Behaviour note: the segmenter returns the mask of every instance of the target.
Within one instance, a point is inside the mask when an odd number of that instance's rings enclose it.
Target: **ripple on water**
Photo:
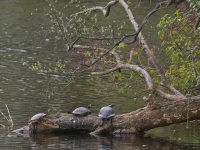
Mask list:
[[[0,52],[5,53],[7,51],[5,50],[0,50]]]
[[[17,52],[21,52],[24,53],[28,51],[21,49],[17,49],[7,48],[6,50]]]
[[[0,68],[5,68],[7,66],[1,65],[0,64]]]

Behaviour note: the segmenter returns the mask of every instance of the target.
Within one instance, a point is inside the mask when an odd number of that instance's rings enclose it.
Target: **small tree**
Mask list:
[[[198,96],[200,83],[199,72],[200,65],[199,58],[199,29],[197,29],[198,15],[194,9],[187,10],[184,4],[179,5],[177,10],[172,16],[167,14],[163,17],[158,25],[159,31],[158,36],[162,43],[161,47],[157,45],[148,45],[148,38],[144,37],[141,31],[151,15],[160,9],[162,5],[168,5],[175,3],[176,5],[182,1],[169,1],[169,0],[158,3],[155,7],[144,19],[140,27],[136,22],[129,6],[129,3],[122,0],[109,1],[106,6],[102,7],[100,6],[89,8],[79,6],[79,2],[73,1],[69,2],[68,6],[74,5],[81,10],[67,17],[63,10],[59,11],[55,9],[54,5],[50,4],[51,10],[50,12],[53,24],[52,31],[58,33],[67,43],[68,52],[76,50],[77,53],[82,60],[79,62],[73,63],[72,66],[77,71],[83,69],[91,72],[92,75],[103,76],[101,75],[110,74],[114,82],[123,83],[119,90],[122,94],[126,89],[131,87],[130,80],[125,82],[122,70],[130,70],[128,79],[145,80],[148,90],[155,95],[168,100],[179,100],[187,98],[185,97]],[[130,23],[136,32],[131,33],[123,30],[127,22],[118,22],[109,17],[111,8],[118,4],[121,5],[124,9]],[[157,57],[161,56],[157,54],[164,48],[167,58],[169,58],[166,65],[162,66]],[[103,20],[101,14],[95,12],[98,10],[102,11],[106,19]],[[190,5],[197,7],[197,4],[193,1]],[[99,18],[106,22],[106,24],[99,20]],[[141,54],[145,59],[140,58]]]
[[[130,89],[136,84],[145,81],[147,87],[147,91],[154,95],[169,101],[179,101],[177,102],[155,104],[151,102],[144,108],[138,110],[131,114],[116,117],[116,123],[118,117],[124,118],[124,122],[120,125],[116,125],[114,120],[114,128],[134,127],[137,131],[142,131],[156,127],[184,121],[188,120],[188,113],[190,110],[190,119],[200,118],[198,107],[188,106],[186,110],[185,104],[190,103],[190,100],[199,100],[200,82],[200,42],[199,37],[200,33],[199,24],[199,1],[190,1],[191,8],[187,9],[184,3],[177,5],[184,0],[166,0],[157,4],[152,11],[147,14],[142,23],[138,25],[131,10],[131,2],[122,0],[113,0],[109,2],[104,6],[99,6],[88,8],[84,6],[79,6],[80,2],[71,0],[66,6],[68,7],[75,6],[79,11],[66,17],[64,10],[55,10],[56,3],[50,5],[50,15],[52,23],[51,31],[56,33],[66,42],[68,53],[72,51],[76,51],[78,59],[73,61],[71,65],[74,70],[66,73],[73,75],[76,72],[85,71],[89,71],[91,75],[98,76],[101,84],[104,84],[104,76],[109,74],[114,85],[117,85],[120,94]],[[148,41],[150,37],[145,38],[141,32],[152,14],[161,9],[161,6],[168,6],[174,3],[176,4],[178,9],[172,15],[166,14],[162,17],[160,22],[157,26],[159,31],[157,36],[161,42],[161,46],[157,45],[149,45]],[[128,16],[125,22],[113,20],[111,11],[116,5],[120,5],[125,11],[125,18]],[[134,30],[125,31],[124,28],[129,21]],[[161,51],[166,62],[161,64],[159,61],[160,54],[158,55]],[[179,104],[179,110],[171,110],[169,107]],[[33,67],[36,70],[41,69],[41,64],[36,63]],[[150,114],[153,116],[156,123],[148,122],[148,120],[152,120],[150,116],[145,115]],[[56,68],[64,69],[65,65],[58,63]],[[138,116],[142,117],[145,120],[138,122]],[[103,12],[104,18],[97,12]],[[159,115],[156,114],[154,110],[159,110]],[[130,123],[130,118],[137,120]],[[174,118],[169,117],[173,113]],[[198,101],[194,103],[199,105]],[[189,101],[185,102],[186,98]],[[183,104],[180,100],[184,101]],[[168,109],[162,109],[168,107]]]

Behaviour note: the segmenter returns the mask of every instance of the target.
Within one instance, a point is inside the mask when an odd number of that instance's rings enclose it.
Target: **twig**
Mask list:
[[[195,30],[198,28],[200,21],[200,17],[198,15],[198,18],[194,27],[194,31]]]
[[[136,41],[136,39],[143,28],[144,26],[147,22],[151,15],[152,15],[160,9],[163,4],[166,4],[167,1],[162,1],[164,2],[161,2],[157,4],[156,5],[153,9],[152,11],[151,9],[151,12],[147,14],[143,20],[142,24],[137,28],[139,29],[137,29],[135,34],[136,34],[135,38],[132,42]]]
[[[14,125],[13,124],[13,121],[8,108],[6,103],[5,105],[6,107],[8,112],[11,123],[11,129]]]
[[[13,121],[8,108],[7,104],[5,104],[1,102],[0,103],[4,104],[7,110],[9,117],[9,119],[5,116],[3,112],[0,110],[0,112],[5,119],[9,122],[11,122],[11,128],[14,126]],[[2,127],[6,127],[4,125],[0,124],[0,128],[2,125]]]
[[[103,13],[105,17],[109,16],[110,10],[111,7],[118,3],[118,0],[112,0],[114,1],[110,1],[105,7],[97,6],[92,8],[88,8],[87,11],[92,12],[92,11],[101,10]],[[82,14],[84,14],[86,11],[85,10],[71,15],[69,16],[72,17]]]
[[[6,128],[4,127],[7,127],[2,124],[0,124],[0,127]]]
[[[9,119],[5,116],[1,110],[0,111],[1,113],[6,120],[9,121]]]

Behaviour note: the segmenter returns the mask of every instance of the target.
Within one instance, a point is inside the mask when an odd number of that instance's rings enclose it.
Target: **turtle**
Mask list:
[[[30,119],[30,123],[33,124],[38,123],[39,119],[46,116],[47,115],[43,113],[39,113],[35,115]]]
[[[86,116],[92,113],[91,112],[90,110],[89,110],[91,106],[91,105],[92,104],[88,105],[87,109],[86,107],[79,107],[75,109],[72,113],[74,116],[80,116],[78,117]]]
[[[109,120],[109,124],[112,125],[112,117],[115,116],[114,109],[112,107],[114,106],[112,104],[101,108],[99,114],[100,119],[101,117],[101,121],[99,126],[101,126],[103,124],[103,120],[105,119]]]
[[[44,113],[39,113],[35,115],[30,119],[29,124],[30,125],[34,125],[33,126],[33,128],[30,126],[30,129],[28,129],[32,132],[34,132],[38,129],[36,129],[36,124],[40,123],[40,121],[39,120],[47,115]]]

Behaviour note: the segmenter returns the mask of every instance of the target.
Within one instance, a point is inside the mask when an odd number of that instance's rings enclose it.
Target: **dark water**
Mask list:
[[[59,112],[66,112],[80,106],[86,106],[92,102],[91,110],[93,114],[98,114],[99,109],[103,106],[113,103],[116,114],[126,113],[145,105],[145,103],[140,101],[135,102],[134,100],[128,97],[121,97],[113,92],[105,92],[103,87],[96,82],[87,74],[79,74],[71,84],[67,86],[68,78],[58,73],[45,74],[33,71],[26,66],[21,65],[25,61],[34,62],[41,61],[45,62],[62,60],[71,54],[67,53],[65,43],[57,39],[56,35],[49,33],[50,22],[49,18],[45,15],[49,9],[47,1],[37,0],[1,0],[0,3],[0,103],[0,110],[8,117],[7,109],[4,104],[7,104],[9,110],[14,124],[14,130],[27,124],[29,119],[35,114],[41,112],[45,112],[50,109],[52,114]],[[198,122],[191,123],[186,131],[186,124],[182,124],[165,128],[154,129],[146,135],[129,135],[97,137],[89,135],[67,135],[63,136],[49,135],[37,135],[34,137],[26,137],[20,136],[12,137],[8,136],[9,128],[4,128],[0,129],[0,148],[5,150],[14,149],[75,149],[79,150],[92,149],[106,150],[113,149],[123,149],[127,150],[132,149],[144,149],[148,150],[153,149],[157,150],[166,149],[196,149],[200,148],[200,136],[197,134],[200,132]],[[141,16],[145,16],[146,12],[150,10],[151,5],[154,6],[156,2],[142,1],[139,7],[135,7],[134,12],[139,21]],[[149,23],[148,32],[156,33],[153,25],[157,23],[160,16],[166,11],[162,9]],[[93,0],[86,0],[81,3],[92,6],[98,2]],[[7,126],[11,125],[0,115],[0,123]],[[118,17],[119,13],[117,12],[122,10],[119,6],[118,10],[112,10],[114,17]],[[58,2],[58,7],[63,6],[65,2],[64,0]],[[68,14],[76,9],[68,8]],[[100,4],[106,4],[106,1],[101,1]],[[132,5],[137,6],[139,0]],[[71,60],[65,60],[66,63]]]

